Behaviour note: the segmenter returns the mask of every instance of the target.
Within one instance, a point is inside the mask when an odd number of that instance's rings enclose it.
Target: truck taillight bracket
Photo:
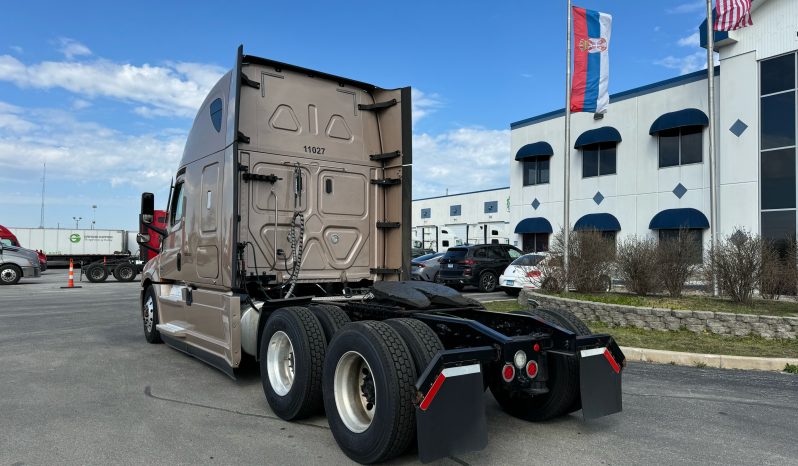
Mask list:
[[[373,111],[377,111],[389,108],[397,104],[397,99],[392,99],[384,102],[379,102],[372,104],[358,104],[358,109],[360,110]]]

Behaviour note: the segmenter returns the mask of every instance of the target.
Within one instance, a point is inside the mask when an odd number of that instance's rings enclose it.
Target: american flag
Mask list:
[[[716,0],[717,17],[714,26],[715,31],[726,31],[735,30],[753,25],[751,17],[751,4],[752,0]]]

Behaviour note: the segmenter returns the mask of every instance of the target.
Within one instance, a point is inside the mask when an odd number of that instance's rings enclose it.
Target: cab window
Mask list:
[[[184,192],[184,182],[179,182],[175,187],[175,188],[170,209],[171,214],[170,225],[174,225],[178,222],[183,218],[184,210],[185,199]]]

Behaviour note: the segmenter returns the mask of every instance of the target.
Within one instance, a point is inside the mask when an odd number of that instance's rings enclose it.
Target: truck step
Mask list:
[[[401,273],[401,269],[384,268],[370,268],[370,273],[375,274],[389,275],[394,274],[399,274]]]
[[[399,150],[391,152],[376,154],[372,154],[369,156],[370,160],[375,161],[379,161],[393,159],[401,156],[401,152]]]
[[[360,110],[373,111],[377,111],[389,108],[397,104],[397,99],[392,99],[384,102],[379,102],[372,104],[358,104],[358,109]]]
[[[384,179],[375,179],[371,180],[371,184],[382,186],[390,186],[397,185],[401,184],[401,179],[395,178],[388,178]]]

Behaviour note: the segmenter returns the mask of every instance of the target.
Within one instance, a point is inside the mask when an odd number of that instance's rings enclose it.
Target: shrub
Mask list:
[[[776,243],[768,241],[763,241],[762,250],[762,261],[759,277],[759,290],[762,297],[766,299],[778,299],[782,295],[796,295],[796,283],[798,279],[798,269],[796,265],[796,242],[790,241]]]
[[[619,244],[616,256],[616,269],[620,278],[624,280],[626,288],[630,291],[638,295],[644,296],[657,291],[659,287],[658,264],[658,249],[656,241],[650,238],[640,239],[636,237],[630,237]]]
[[[733,301],[741,303],[750,303],[760,280],[762,265],[762,242],[759,237],[744,230],[737,230],[731,235],[721,240],[711,248],[707,255],[705,275],[710,279],[715,278],[721,293],[729,296]]]
[[[694,274],[699,266],[695,260],[696,253],[695,244],[691,242],[687,231],[682,229],[676,237],[660,240],[656,250],[656,268],[659,284],[673,297],[681,296],[685,285],[690,276]],[[700,262],[700,253],[698,259]]]

